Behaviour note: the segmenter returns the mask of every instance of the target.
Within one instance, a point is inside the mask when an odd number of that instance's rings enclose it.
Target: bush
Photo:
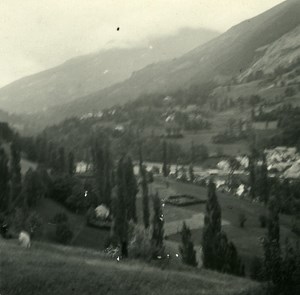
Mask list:
[[[26,220],[25,225],[25,229],[30,233],[31,239],[36,239],[40,238],[43,234],[43,221],[39,214],[35,212],[32,212],[28,217]]]
[[[66,222],[61,222],[63,223],[58,223],[56,227],[56,240],[60,243],[66,244],[70,242],[73,236],[73,233],[71,229],[70,228],[69,224]]]
[[[131,235],[131,239],[129,243],[128,249],[130,257],[138,259],[142,259],[148,261],[151,259],[152,252],[151,241],[151,235],[150,230],[149,230],[137,225],[136,225],[130,230],[132,231]]]
[[[262,259],[258,257],[254,257],[251,262],[250,269],[250,278],[254,280],[261,281],[263,281],[263,263]]]
[[[52,222],[57,224],[59,223],[68,222],[68,217],[66,213],[62,212],[56,214],[55,215],[52,220]]]
[[[88,224],[92,223],[96,221],[96,216],[95,209],[92,207],[90,207],[87,211],[86,216],[86,220],[87,224]]]
[[[259,220],[261,228],[265,228],[267,224],[267,217],[264,215],[260,215],[259,218]]]
[[[244,228],[245,223],[247,219],[244,213],[240,213],[239,216],[239,226],[242,228]]]

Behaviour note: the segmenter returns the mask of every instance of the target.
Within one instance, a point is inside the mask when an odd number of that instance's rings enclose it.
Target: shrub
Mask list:
[[[128,248],[130,257],[138,259],[142,259],[148,261],[151,259],[152,252],[151,241],[151,233],[149,229],[144,229],[143,227],[136,225],[130,230],[132,231],[131,235],[131,239],[129,243],[129,247]]]
[[[189,265],[193,266],[197,266],[196,253],[195,248],[194,250],[194,245],[191,239],[191,233],[189,228],[184,221],[181,232],[181,237],[182,243],[180,247],[179,248],[181,254],[182,260],[183,263]]]
[[[250,267],[250,278],[254,280],[261,281],[263,281],[263,261],[262,259],[258,257],[254,257],[251,262]]]
[[[260,215],[259,218],[259,220],[261,228],[265,228],[267,224],[267,217],[264,215]]]
[[[240,213],[239,216],[239,226],[242,228],[244,228],[245,223],[247,219],[244,213]]]
[[[55,215],[52,220],[53,222],[57,224],[59,223],[68,222],[68,217],[66,213],[62,212],[56,214]]]
[[[59,243],[61,243],[66,244],[70,242],[73,236],[73,233],[71,229],[70,228],[69,224],[66,222],[61,222],[63,223],[58,223],[56,227],[56,238]]]
[[[96,216],[95,209],[92,207],[91,207],[87,210],[86,217],[87,224],[89,224],[96,221]]]
[[[39,214],[35,212],[32,212],[28,217],[26,220],[25,224],[25,228],[30,234],[30,235],[32,239],[36,239],[40,238],[43,234],[43,221]]]

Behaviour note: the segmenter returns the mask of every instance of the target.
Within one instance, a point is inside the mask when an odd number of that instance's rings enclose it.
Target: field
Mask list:
[[[266,214],[266,209],[262,206],[256,203],[252,203],[247,200],[239,199],[230,195],[217,192],[222,211],[222,221],[223,229],[226,233],[229,239],[233,241],[246,265],[246,270],[249,270],[249,264],[253,256],[260,256],[264,254],[260,240],[266,233],[266,229],[260,227],[259,218],[259,214]],[[181,229],[184,220],[190,228],[192,233],[192,238],[196,248],[199,265],[201,266],[201,262],[200,247],[205,209],[205,204],[197,204],[181,207],[165,204],[163,211],[165,223],[164,228],[166,239],[166,252],[173,257],[179,252],[180,237],[179,233]],[[109,231],[88,227],[86,224],[84,216],[75,214],[69,211],[59,204],[49,199],[44,199],[37,209],[45,221],[45,240],[53,242],[55,239],[55,225],[51,225],[51,219],[56,213],[64,211],[68,216],[74,233],[73,239],[71,242],[71,246],[85,247],[97,250],[104,250],[106,242],[109,236]],[[161,177],[157,177],[154,183],[149,186],[150,195],[158,192],[162,200],[171,195],[175,195],[188,194],[202,200],[206,199],[207,192],[205,188],[194,185],[178,182],[171,179],[165,180]],[[296,240],[297,236],[291,232],[292,222],[291,216],[280,215],[281,231],[281,238],[283,242],[287,237],[292,240]],[[137,200],[137,211],[139,223],[142,223],[142,205],[141,192],[138,193]],[[244,228],[239,227],[239,216],[242,212],[247,219]],[[172,260],[172,264],[177,265],[181,264],[180,255],[179,257]],[[152,204],[150,201],[150,211],[152,211]]]
[[[0,279],[0,293],[7,295],[19,295],[53,294],[60,295],[115,294],[126,294],[130,295],[157,294],[171,295],[182,294],[206,294],[210,295],[243,294],[262,294],[262,287],[257,283],[245,279],[197,269],[185,269],[177,270],[165,269],[155,266],[151,266],[134,261],[120,261],[112,260],[95,251],[78,248],[65,247],[35,242],[30,250],[19,247],[15,241],[6,241],[0,240],[0,247]]]
[[[249,267],[249,262],[253,256],[259,256],[263,255],[263,251],[260,238],[265,236],[267,230],[260,227],[259,218],[259,214],[266,214],[266,209],[261,205],[226,194],[217,192],[218,198],[222,211],[222,221],[223,229],[226,233],[229,239],[233,241],[247,266]],[[202,234],[203,221],[205,210],[205,204],[197,204],[185,207],[178,207],[166,204],[164,208],[165,226],[165,232],[168,237],[168,242],[172,241],[177,243],[177,249],[180,242],[180,236],[179,232],[182,226],[184,220],[190,226],[193,240],[196,246],[200,246]],[[173,180],[168,179],[168,188],[163,180],[158,178],[152,188],[152,191],[158,191],[162,198],[170,195],[179,194],[185,194],[192,195],[201,199],[206,198],[207,192],[205,188],[194,185],[177,182]],[[283,243],[287,237],[291,240],[297,240],[297,236],[291,231],[293,221],[290,216],[280,215],[281,233],[281,238]],[[242,212],[247,218],[244,229],[239,227],[239,216]]]

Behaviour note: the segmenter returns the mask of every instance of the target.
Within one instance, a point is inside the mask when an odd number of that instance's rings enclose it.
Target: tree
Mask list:
[[[9,203],[9,178],[10,180],[8,165],[8,158],[3,148],[0,148],[0,212],[4,212],[8,209]]]
[[[228,177],[229,179],[229,186],[231,187],[233,183],[233,177],[234,173],[238,168],[239,170],[240,165],[239,161],[235,158],[234,157],[230,157],[228,161],[229,165],[229,169],[230,169]]]
[[[245,223],[247,220],[247,219],[244,213],[240,213],[239,216],[239,226],[242,228],[244,228]]]
[[[279,208],[278,203],[274,195],[269,202],[269,208],[268,229],[267,236],[264,241],[264,261],[265,273],[266,279],[271,281],[274,285],[279,284],[280,286],[281,274],[281,259],[280,238],[279,215]]]
[[[202,242],[203,264],[204,267],[207,268],[238,275],[244,275],[244,268],[238,255],[236,248],[232,242],[229,242],[225,233],[221,231],[221,209],[218,202],[216,192],[216,188],[214,183],[210,181],[208,189],[208,197],[206,205],[206,212],[204,220],[204,224]]]
[[[261,166],[259,186],[260,192],[260,199],[267,207],[267,205],[269,198],[269,184],[268,175],[267,162],[265,153],[263,153],[262,158],[262,164]]]
[[[162,256],[164,252],[164,241],[163,243],[164,235],[164,218],[162,210],[161,201],[158,195],[158,193],[155,193],[157,194],[153,196],[153,209],[152,230],[152,254],[153,258],[157,258],[158,256]]]
[[[162,158],[163,162],[162,171],[164,177],[167,177],[169,173],[168,172],[167,157],[167,144],[165,140],[163,142],[163,151]]]
[[[194,171],[192,163],[189,167],[189,174],[190,182],[192,182],[193,183],[195,179]]]
[[[72,188],[72,194],[66,199],[65,203],[68,207],[69,208],[77,213],[80,212],[85,211],[83,210],[87,208],[87,198],[85,194],[85,190],[82,183],[81,182],[77,182],[79,183],[74,184]]]
[[[250,195],[252,199],[255,199],[256,197],[256,179],[255,174],[256,176],[255,169],[255,160],[253,156],[249,156],[249,177],[250,191]]]
[[[38,172],[33,170],[30,168],[26,173],[24,178],[23,189],[22,187],[23,204],[24,208],[27,208],[36,206],[38,201],[44,196],[45,192],[45,187],[44,187],[39,174]]]
[[[65,151],[64,147],[60,147],[58,151],[58,157],[57,161],[58,167],[58,172],[61,172],[62,173],[66,171],[66,166]]]
[[[127,197],[126,192],[127,194],[126,185],[126,177],[125,173],[126,173],[124,162],[124,157],[122,157],[118,163],[116,177],[116,186],[114,189],[114,195],[115,205],[113,206],[114,214],[114,218],[113,231],[114,237],[121,246],[121,252],[123,257],[128,257],[128,228],[127,207],[127,203],[126,201]]]
[[[197,266],[196,255],[196,251],[194,250],[194,246],[192,241],[191,238],[191,234],[190,230],[187,226],[185,222],[183,222],[183,224],[181,232],[181,236],[182,244],[179,248],[181,254],[182,260],[183,263],[189,265],[193,266]]]
[[[126,157],[126,159],[124,163],[125,179],[126,198],[127,208],[127,218],[129,222],[131,220],[136,223],[137,222],[136,207],[136,196],[138,191],[136,179],[134,173],[132,161],[130,157]]]
[[[98,199],[98,205],[105,204],[109,209],[111,206],[112,180],[112,162],[110,150],[110,146],[109,141],[105,139],[103,143],[101,144],[96,140],[93,145],[92,153],[93,155],[93,162],[96,182],[97,184],[99,198]]]
[[[71,152],[69,152],[68,157],[68,173],[71,177],[72,176],[75,174],[76,169],[75,160],[74,154],[71,150]]]
[[[11,178],[11,202],[9,203],[13,204],[19,196],[21,192],[22,186],[21,181],[22,181],[21,177],[20,154],[20,149],[16,142],[14,141],[10,144],[11,156],[10,172]]]
[[[25,229],[30,233],[30,237],[36,239],[40,238],[43,234],[43,221],[39,214],[36,212],[31,212],[27,218],[25,224]]]
[[[216,188],[214,183],[211,180],[208,187],[208,196],[206,204],[206,211],[204,221],[204,225],[202,239],[203,264],[205,268],[215,269],[217,268],[215,252],[217,251],[213,248],[217,246],[217,237],[221,230],[221,209],[217,199],[216,192]]]
[[[150,223],[149,219],[150,219],[149,205],[148,186],[146,174],[146,170],[143,164],[142,149],[140,145],[139,154],[139,159],[140,157],[139,165],[141,178],[142,194],[143,215],[143,220],[144,226],[146,229],[149,228]]]
[[[56,226],[56,240],[60,243],[65,244],[69,243],[72,239],[73,237],[73,233],[70,227],[69,223],[65,222],[61,222],[63,223],[58,223]]]

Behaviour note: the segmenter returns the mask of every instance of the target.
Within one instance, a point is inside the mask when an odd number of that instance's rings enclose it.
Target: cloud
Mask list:
[[[120,46],[133,46],[146,40],[152,36],[156,36],[173,33],[181,27],[203,27],[221,31],[225,31],[231,26],[245,19],[253,16],[283,1],[280,0],[196,0],[63,0],[11,0],[0,2],[1,17],[0,22],[0,39],[1,43],[0,54],[0,65],[1,71],[0,86],[21,77],[56,65],[75,56],[92,52],[105,48]]]

